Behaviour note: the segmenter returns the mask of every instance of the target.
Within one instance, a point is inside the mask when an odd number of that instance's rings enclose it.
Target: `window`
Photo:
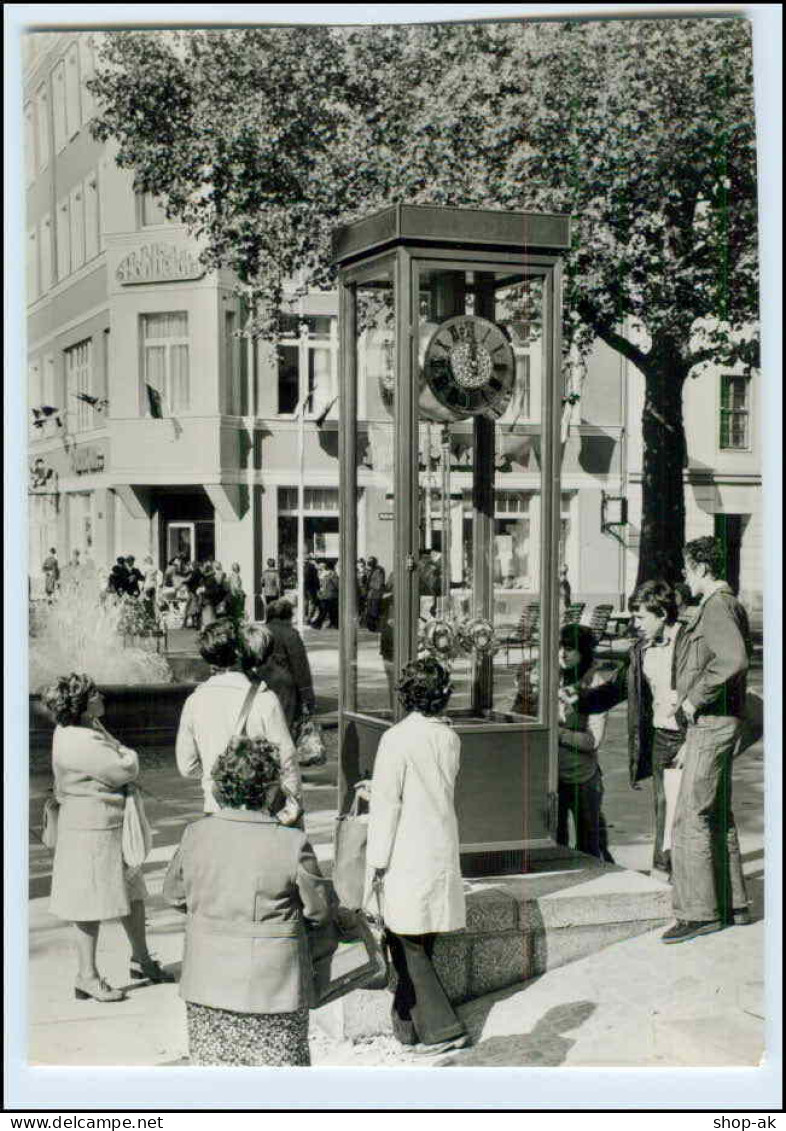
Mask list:
[[[298,344],[291,345],[279,344],[278,351],[278,414],[292,414],[296,411],[299,400],[299,361],[300,349]]]
[[[137,193],[138,222],[140,227],[160,226],[167,223],[165,207],[160,198],[149,192]]]
[[[27,239],[27,261],[26,265],[27,271],[26,277],[27,285],[27,303],[35,302],[39,295],[38,247],[36,230],[33,229],[28,232]]]
[[[28,102],[24,107],[25,161],[26,184],[30,184],[34,180],[36,172],[35,131],[35,109],[32,102]]]
[[[339,509],[339,489],[334,487],[314,488],[305,487],[304,492],[304,510],[314,512],[327,512],[331,514],[338,513]],[[298,510],[298,487],[278,487],[278,513],[297,514]]]
[[[66,145],[67,135],[65,61],[60,61],[52,72],[53,94],[54,137],[55,151],[60,152]]]
[[[37,89],[36,98],[36,118],[38,147],[37,154],[39,171],[43,170],[47,165],[49,158],[50,137],[49,122],[49,102],[47,88],[43,84]]]
[[[188,317],[187,312],[174,312],[141,315],[143,393],[145,398],[147,416],[156,416],[166,413],[176,413],[190,408],[190,391]]]
[[[50,216],[46,215],[42,220],[41,225],[40,256],[40,287],[41,293],[45,293],[51,288],[53,273],[52,254],[53,250],[52,241],[52,225]]]
[[[54,407],[58,407],[60,398],[57,394],[55,376],[55,359],[53,353],[44,357],[43,386],[42,403]]]
[[[226,412],[231,415],[242,415],[244,410],[243,402],[244,398],[243,393],[242,374],[240,362],[240,354],[243,344],[235,335],[236,325],[236,315],[234,311],[227,311],[225,315],[225,337],[226,357],[225,368]]]
[[[71,191],[69,202],[70,212],[70,236],[71,258],[71,270],[74,271],[83,265],[85,258],[85,236],[83,191],[80,185]]]
[[[750,446],[750,427],[749,378],[741,375],[721,375],[720,448],[726,450],[748,450]]]
[[[98,254],[100,245],[100,215],[98,185],[98,177],[95,172],[85,181],[84,199],[85,257],[88,262]]]
[[[73,138],[78,132],[81,126],[80,95],[79,66],[79,56],[78,45],[75,41],[69,48],[65,60],[66,112],[66,123],[67,139]]]
[[[70,237],[71,237],[69,200],[66,198],[58,203],[56,226],[57,254],[57,268],[58,280],[62,281],[70,274],[71,264]]]
[[[80,395],[93,395],[92,362],[92,339],[86,339],[65,351],[66,377],[68,399],[67,410],[68,416],[76,431],[83,431],[94,427],[94,409],[90,404],[80,399]]]
[[[86,123],[92,118],[95,112],[95,99],[87,87],[87,82],[94,77],[95,65],[94,47],[89,36],[82,34],[79,38],[78,46],[82,87],[81,96],[83,119]]]
[[[294,414],[300,401],[308,394],[306,416],[320,417],[329,409],[334,416],[336,411],[334,402],[337,394],[337,345],[336,320],[328,316],[311,316],[300,319],[293,316],[287,319],[283,327],[284,332],[293,336],[280,343],[278,351],[278,413],[283,415]],[[300,337],[293,337],[299,328]]]

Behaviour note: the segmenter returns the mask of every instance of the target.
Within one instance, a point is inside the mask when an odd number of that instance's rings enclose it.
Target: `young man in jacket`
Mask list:
[[[627,699],[629,764],[631,788],[638,789],[640,782],[652,776],[655,836],[652,870],[671,874],[671,852],[663,849],[666,813],[665,771],[675,765],[685,740],[685,726],[675,716],[677,698],[676,685],[677,658],[683,635],[683,625],[678,621],[674,590],[664,581],[657,580],[643,583],[631,597],[630,606],[638,636],[615,680],[581,697],[580,708],[590,714],[606,710]]]
[[[747,613],[723,578],[725,558],[722,544],[718,538],[705,537],[689,542],[684,549],[685,577],[693,595],[701,600],[694,620],[684,628],[684,643],[677,656],[677,717],[684,719],[687,729],[683,777],[675,815],[672,852],[675,924],[661,937],[665,943],[678,943],[731,925],[751,922],[736,827],[731,807],[732,761],[745,708],[750,639]]]

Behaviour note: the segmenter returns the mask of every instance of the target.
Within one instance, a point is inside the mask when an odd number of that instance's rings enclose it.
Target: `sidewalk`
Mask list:
[[[458,1007],[474,1039],[474,1047],[437,1063],[461,1066],[705,1066],[756,1065],[762,1056],[764,1024],[763,947],[763,751],[758,743],[735,766],[734,805],[755,919],[753,926],[732,928],[676,946],[662,945],[657,931],[619,943],[525,983]],[[102,927],[98,963],[112,985],[129,987],[129,999],[113,1005],[74,1001],[74,963],[67,925],[47,914],[52,856],[31,836],[29,1018],[30,1064],[163,1066],[181,1063],[186,1055],[185,1008],[174,985],[129,986],[126,938],[117,922]],[[150,949],[177,975],[182,952],[183,918],[164,904],[160,892],[166,866],[186,824],[201,813],[200,783],[177,776],[172,749],[143,751],[143,783],[154,796],[148,807],[155,829],[154,849],[144,869],[150,894],[147,905]],[[625,868],[647,871],[651,854],[651,796],[649,786],[633,792],[628,783],[624,707],[612,712],[601,757],[606,791],[604,802],[614,857]],[[321,859],[330,854],[335,801],[337,731],[326,732],[330,754],[328,765],[305,771],[306,827]],[[331,1041],[312,1024],[312,1056],[315,1066],[396,1066],[424,1064],[386,1036],[353,1045]],[[335,633],[309,646],[321,695],[338,676]],[[31,776],[31,828],[36,828],[50,775],[44,771]]]

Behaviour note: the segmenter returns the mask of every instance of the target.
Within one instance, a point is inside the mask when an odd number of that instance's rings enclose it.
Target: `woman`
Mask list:
[[[231,564],[231,569],[227,578],[228,594],[226,601],[226,615],[238,624],[242,620],[245,610],[245,593],[243,587],[239,563],[235,562]]]
[[[294,735],[296,726],[304,715],[313,714],[316,706],[312,674],[307,654],[299,634],[293,625],[293,605],[289,600],[282,598],[268,605],[265,628],[273,640],[272,650],[264,663],[259,660],[260,642],[266,637],[258,631],[264,626],[250,626],[243,634],[246,653],[247,671],[253,671],[277,694],[286,718],[290,733]]]
[[[43,692],[43,702],[56,722],[53,745],[54,794],[60,805],[51,890],[50,913],[73,924],[78,966],[73,992],[77,998],[109,1003],[125,999],[125,991],[111,987],[97,970],[96,953],[100,922],[120,918],[131,946],[130,977],[158,983],[175,981],[148,952],[145,925],[145,886],[141,871],[129,871],[122,859],[122,828],[127,784],[137,779],[139,767],[136,753],[113,740],[99,722],[104,712],[104,699],[88,676],[75,673],[59,678]]]
[[[371,787],[367,850],[367,863],[373,875],[365,901],[367,909],[376,914],[378,891],[392,958],[398,977],[392,1008],[394,1034],[403,1045],[415,1045],[418,1052],[440,1053],[468,1045],[468,1036],[452,1008],[434,968],[432,957],[437,934],[463,929],[467,918],[460,867],[457,821],[454,806],[454,786],[459,767],[460,740],[447,721],[439,717],[453,692],[447,671],[433,658],[424,658],[404,667],[396,689],[408,716],[383,734],[377,752]]]
[[[309,972],[306,926],[321,926],[330,920],[329,886],[322,876],[313,850],[301,831],[281,826],[273,814],[280,786],[277,760],[269,743],[236,737],[214,765],[212,779],[218,811],[208,818],[192,823],[185,832],[164,881],[164,898],[175,906],[184,904],[188,914],[180,991],[186,1001],[189,1053],[193,1065],[276,1066],[309,1066],[310,1060],[308,1041]]]
[[[162,586],[163,579],[161,573],[155,565],[151,555],[147,555],[144,559],[142,588],[143,598],[151,617],[155,617],[158,603],[158,594]]]
[[[200,655],[211,667],[211,676],[188,697],[182,711],[176,743],[176,762],[182,777],[199,776],[202,781],[206,814],[218,809],[213,793],[211,776],[214,765],[236,732],[239,717],[251,685],[251,678],[241,669],[246,650],[231,620],[218,620],[204,630],[199,639]],[[279,701],[275,693],[257,678],[257,673],[245,662],[258,686],[246,723],[246,733],[253,738],[266,738],[277,747],[281,768],[281,781],[285,802],[278,819],[285,824],[296,824],[302,812],[302,787],[295,748]],[[259,665],[264,664],[273,648],[273,637],[264,626],[258,626],[257,651]]]
[[[559,695],[558,802],[557,843],[568,846],[568,815],[572,813],[576,835],[576,847],[579,851],[611,861],[606,848],[605,823],[602,816],[603,781],[598,759],[598,750],[605,734],[606,713],[586,714],[579,709],[579,697],[604,683],[604,678],[597,670],[594,660],[595,637],[589,627],[570,623],[561,628],[559,640],[560,689]]]

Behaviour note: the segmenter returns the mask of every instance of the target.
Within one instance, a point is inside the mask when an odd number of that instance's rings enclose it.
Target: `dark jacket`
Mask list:
[[[186,904],[187,917],[180,995],[187,1001],[242,1013],[289,1013],[310,1002],[310,986],[306,927],[324,924],[331,918],[332,895],[329,882],[322,876],[313,850],[302,831],[280,825],[276,819],[260,812],[226,809],[188,825],[165,877],[164,899],[175,906]]]
[[[644,641],[639,639],[632,646],[627,656],[621,663],[614,678],[600,687],[582,694],[579,699],[579,709],[584,713],[591,714],[607,711],[622,702],[627,701],[629,772],[631,787],[652,776],[652,755],[654,734],[653,717],[653,702],[650,688],[643,671]],[[685,625],[680,625],[675,641],[672,662],[672,688],[676,687],[681,654],[685,646]]]
[[[724,585],[709,596],[699,607],[696,616],[684,631],[685,647],[681,650],[676,683],[680,703],[687,698],[696,710],[696,717],[711,715],[742,718],[745,711],[747,672],[751,647],[749,623],[746,611],[729,587]]]
[[[303,713],[304,708],[311,714],[315,709],[313,679],[307,654],[299,633],[289,622],[273,619],[266,624],[274,639],[273,651],[267,662],[259,668],[259,675],[279,697],[290,730]]]

